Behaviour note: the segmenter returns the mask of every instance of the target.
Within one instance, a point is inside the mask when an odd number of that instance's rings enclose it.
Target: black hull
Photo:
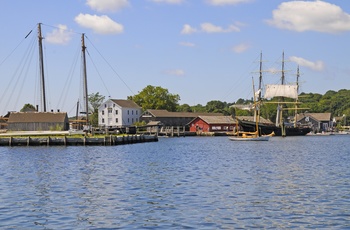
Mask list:
[[[281,127],[278,127],[272,124],[264,124],[258,123],[259,133],[262,135],[268,135],[272,133],[273,131],[275,134],[275,136],[282,136],[282,131]],[[303,136],[310,132],[312,130],[308,127],[287,127],[286,125],[285,130],[285,136]],[[256,131],[256,124],[255,122],[247,121],[240,121],[239,123],[240,125],[243,129],[243,131],[252,132]]]

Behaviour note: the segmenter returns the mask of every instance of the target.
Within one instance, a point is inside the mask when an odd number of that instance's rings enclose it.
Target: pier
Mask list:
[[[116,135],[94,136],[83,136],[71,135],[73,136],[65,135],[47,135],[47,133],[43,133],[42,135],[35,134],[37,135],[19,134],[18,133],[10,135],[8,134],[5,136],[4,134],[0,135],[0,146],[112,146],[119,145],[140,143],[151,142],[158,142],[158,135],[146,135],[142,134],[128,135]]]

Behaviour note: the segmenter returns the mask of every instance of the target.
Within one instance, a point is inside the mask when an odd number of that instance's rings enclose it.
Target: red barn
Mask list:
[[[217,133],[222,132],[231,132],[233,131],[235,126],[236,126],[236,120],[234,119],[230,116],[198,116],[189,123],[190,128],[190,132],[213,132]]]

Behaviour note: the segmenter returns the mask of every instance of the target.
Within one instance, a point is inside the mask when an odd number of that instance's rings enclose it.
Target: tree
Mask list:
[[[21,112],[36,111],[36,109],[34,105],[28,103],[24,105],[20,111]]]
[[[88,95],[88,100],[90,104],[91,108],[89,109],[93,112],[92,113],[90,116],[90,121],[91,125],[96,126],[98,126],[98,109],[105,99],[105,96],[100,95],[98,91],[97,93],[92,93]]]
[[[178,101],[180,100],[180,96],[177,94],[173,94],[169,93],[168,89],[163,88],[159,86],[155,86],[147,85],[142,91],[137,94],[133,96],[128,96],[128,100],[133,100],[135,103],[142,107],[143,110],[152,109],[157,109],[161,110],[162,109],[170,111],[175,111],[178,106]]]
[[[177,112],[192,112],[191,106],[190,106],[187,104],[182,104],[184,105],[179,105],[177,108]]]

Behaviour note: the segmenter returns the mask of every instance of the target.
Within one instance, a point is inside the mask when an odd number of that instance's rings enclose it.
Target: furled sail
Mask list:
[[[266,85],[266,89],[264,97],[265,99],[269,98],[278,97],[284,97],[297,99],[298,98],[298,94],[297,85]]]

